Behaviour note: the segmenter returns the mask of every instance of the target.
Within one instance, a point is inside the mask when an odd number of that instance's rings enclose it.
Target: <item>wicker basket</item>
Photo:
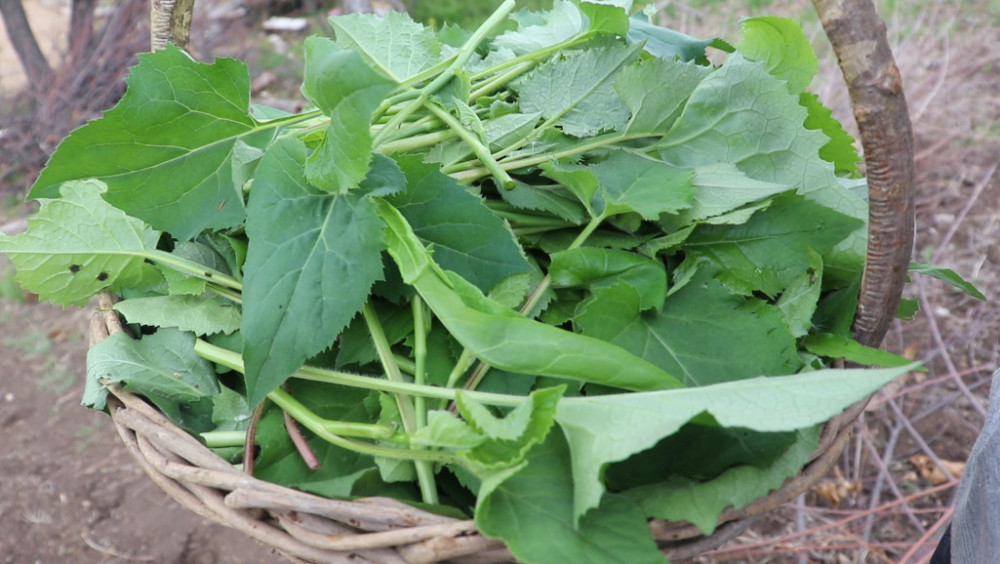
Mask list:
[[[241,531],[295,561],[322,563],[424,563],[444,561],[488,564],[515,561],[501,542],[480,536],[474,521],[453,519],[421,511],[389,498],[371,498],[348,502],[323,498],[256,479],[234,468],[168,420],[143,399],[112,386],[108,405],[115,425],[126,447],[154,482],[185,507],[210,520]],[[888,45],[885,29],[870,0],[813,0],[845,76],[862,139],[870,190],[870,217],[867,260],[854,327],[856,338],[865,345],[878,346],[898,303],[911,252],[913,232],[913,154],[909,119],[899,76]],[[668,559],[685,559],[714,548],[742,532],[755,517],[793,499],[821,479],[839,456],[864,405],[863,400],[826,424],[810,463],[779,489],[743,508],[724,512],[715,534],[705,537],[693,524],[650,521],[650,530]],[[102,293],[91,327],[91,345],[123,328],[111,306],[112,296]],[[154,46],[168,39],[185,44],[186,30],[163,32],[163,25],[182,26],[191,18],[161,16],[164,23],[154,26]],[[174,3],[163,0],[154,3],[154,9],[173,8]],[[190,10],[192,1],[180,0],[177,9]]]

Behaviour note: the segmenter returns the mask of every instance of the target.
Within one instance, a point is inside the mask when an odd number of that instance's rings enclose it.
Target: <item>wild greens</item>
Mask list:
[[[268,402],[258,430],[257,477],[329,496],[387,495],[474,517],[485,534],[501,538],[523,562],[662,562],[645,524],[649,517],[691,521],[710,533],[723,508],[748,504],[799,470],[816,443],[816,426],[913,366],[850,341],[849,327],[863,261],[866,202],[855,192],[857,155],[850,138],[807,88],[816,60],[796,23],[776,18],[747,19],[739,45],[696,39],[652,25],[628,3],[556,0],[550,12],[516,12],[510,0],[472,34],[448,27],[438,33],[399,14],[332,17],[335,38],[309,37],[302,93],[314,107],[293,116],[251,104],[248,71],[238,60],[198,63],[175,47],[141,56],[120,104],[64,139],[31,191],[41,205],[26,234],[0,239],[24,286],[52,303],[80,305],[99,290],[119,293],[118,310],[143,338],[112,337],[91,348],[84,404],[101,409],[113,381],[145,396],[178,423],[227,456],[239,451],[254,406]],[[282,409],[304,428],[321,468],[308,470],[286,435]],[[838,356],[896,366],[888,369],[828,371],[824,361]],[[706,59],[710,46],[729,53],[717,67]]]

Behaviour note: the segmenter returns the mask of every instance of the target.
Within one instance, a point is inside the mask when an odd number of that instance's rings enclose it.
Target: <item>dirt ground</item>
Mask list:
[[[136,465],[118,439],[109,416],[80,407],[87,345],[85,331],[91,310],[61,308],[0,298],[0,564],[101,564],[137,562],[172,564],[274,564],[288,561],[240,533],[210,523],[183,508],[159,490]],[[68,17],[68,2],[61,0],[24,0],[25,10],[43,51],[51,56],[59,51]],[[24,86],[24,74],[0,24],[0,92],[11,93]],[[16,206],[0,214],[0,223],[8,225],[24,212]],[[0,256],[0,278],[5,279],[11,273],[5,258]],[[3,190],[6,204],[20,197]]]
[[[166,496],[142,472],[119,441],[109,416],[80,406],[86,350],[86,328],[90,310],[65,310],[47,305],[19,304],[5,299],[0,304],[0,478],[0,562],[7,564],[102,564],[140,562],[171,564],[277,564],[286,560],[240,533],[204,521]]]
[[[87,344],[85,332],[90,310],[62,308],[0,299],[0,564],[104,564],[134,562],[174,564],[275,564],[288,561],[242,534],[208,522],[186,510],[162,493],[140,470],[119,441],[109,417],[80,406]],[[25,9],[43,52],[56,53],[68,19],[68,2],[56,0],[24,0]],[[4,31],[0,25],[0,90],[13,93],[25,83],[23,73]],[[1,224],[15,219],[21,212],[9,210],[0,216]],[[5,264],[0,265],[0,278],[10,274]]]

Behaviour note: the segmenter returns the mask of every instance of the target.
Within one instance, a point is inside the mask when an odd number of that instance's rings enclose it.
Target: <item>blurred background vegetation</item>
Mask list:
[[[404,0],[403,4],[414,19],[428,24],[437,26],[443,23],[450,23],[468,29],[473,28],[487,18],[501,4],[503,0],[481,0],[473,2],[466,0]],[[517,3],[519,9],[539,10],[551,7],[551,0],[523,0]]]

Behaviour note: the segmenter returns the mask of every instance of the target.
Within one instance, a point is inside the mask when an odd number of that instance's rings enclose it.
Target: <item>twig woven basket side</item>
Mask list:
[[[253,478],[224,461],[137,396],[112,386],[109,408],[115,426],[128,450],[156,484],[182,505],[209,520],[239,530],[297,562],[332,563],[374,562],[391,564],[443,562],[490,564],[515,561],[501,542],[480,536],[474,521],[453,519],[422,511],[388,498],[368,498],[348,502],[323,498]],[[885,28],[870,0],[813,0],[844,73],[862,138],[870,193],[868,256],[854,326],[857,339],[868,346],[878,346],[898,303],[913,243],[913,154],[909,119],[898,72],[888,45]],[[867,402],[863,400],[826,424],[809,464],[779,489],[741,509],[725,511],[715,534],[705,537],[698,528],[686,523],[650,521],[650,530],[669,559],[686,559],[716,547],[743,531],[754,518],[802,494],[826,474],[845,446],[857,417]],[[102,293],[91,327],[91,345],[124,328],[112,308],[112,296]],[[193,0],[155,0],[153,9],[190,10]],[[188,38],[185,30],[154,30],[154,39]],[[160,17],[168,25],[185,25],[190,16]]]

